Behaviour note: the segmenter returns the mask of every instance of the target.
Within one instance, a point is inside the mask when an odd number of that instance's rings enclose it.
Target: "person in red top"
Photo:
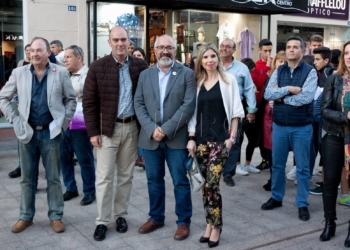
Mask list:
[[[266,80],[268,77],[271,68],[271,63],[273,58],[270,57],[272,49],[272,42],[268,39],[262,39],[259,43],[259,52],[261,56],[261,60],[260,58],[256,63],[255,69],[251,74],[252,79],[256,87],[256,100],[257,106],[263,95],[263,92]]]

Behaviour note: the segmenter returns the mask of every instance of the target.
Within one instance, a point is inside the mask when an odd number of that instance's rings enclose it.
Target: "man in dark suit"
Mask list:
[[[186,147],[188,139],[187,124],[193,114],[195,107],[196,90],[195,77],[193,71],[175,62],[176,44],[173,38],[167,35],[164,35],[157,38],[155,45],[155,53],[158,63],[154,66],[144,71],[140,75],[138,85],[134,99],[134,103],[136,114],[141,125],[141,129],[139,139],[139,147],[143,148],[146,166],[146,171],[150,204],[149,220],[139,228],[139,233],[148,233],[164,226],[165,196],[165,185],[164,181],[165,171],[165,160],[166,160],[174,185],[174,191],[176,203],[175,211],[178,217],[177,223],[178,228],[174,236],[175,240],[182,240],[187,238],[189,234],[190,219],[192,214],[192,207],[190,186],[183,163],[188,154]]]

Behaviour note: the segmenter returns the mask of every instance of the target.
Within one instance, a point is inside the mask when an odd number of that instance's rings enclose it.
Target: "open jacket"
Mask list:
[[[338,74],[334,74],[329,76],[324,87],[321,106],[321,112],[323,119],[323,128],[326,132],[339,137],[344,137],[344,125],[349,125],[349,121],[347,117],[347,112],[343,112],[341,103],[342,99],[343,83],[343,79]]]
[[[229,84],[225,83],[219,74],[219,79],[220,89],[226,114],[228,120],[228,124],[230,130],[231,128],[231,120],[234,118],[241,118],[245,116],[244,111],[239,94],[239,90],[237,82],[234,76],[230,74],[226,73],[226,76],[228,80]],[[202,81],[197,87],[197,91],[196,106],[195,111],[189,123],[188,128],[188,132],[196,133],[197,115],[198,96],[199,94],[200,88],[203,83]]]

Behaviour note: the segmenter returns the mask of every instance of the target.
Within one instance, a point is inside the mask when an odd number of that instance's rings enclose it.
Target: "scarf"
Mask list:
[[[342,111],[345,112],[349,112],[350,110],[350,82],[349,75],[347,72],[343,77],[343,82],[342,101]],[[347,169],[348,168],[350,161],[350,126],[345,124],[344,129],[344,165]]]

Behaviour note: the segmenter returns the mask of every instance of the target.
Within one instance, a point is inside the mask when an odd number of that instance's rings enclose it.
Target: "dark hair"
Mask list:
[[[26,48],[31,46],[31,44],[27,44],[25,47],[25,50]]]
[[[287,39],[287,43],[292,40],[298,40],[300,42],[300,46],[302,50],[305,50],[305,43],[303,39],[298,36],[291,36]]]
[[[260,49],[264,46],[272,46],[272,42],[268,39],[262,39],[259,43],[259,47]]]
[[[330,49],[327,47],[318,47],[313,50],[313,54],[320,54],[323,59],[326,60],[324,59],[329,59],[330,62],[331,60],[332,54]]]
[[[44,42],[46,46],[48,51],[50,50],[50,45],[47,39],[40,37],[34,37],[31,42],[31,46],[32,44],[35,40],[40,40],[44,41]]]
[[[63,45],[61,41],[57,40],[52,40],[54,41],[51,41],[50,45],[54,44],[57,45],[57,46],[62,48],[63,50]]]
[[[138,47],[134,48],[134,50],[132,52],[132,56],[134,52],[137,51],[138,51],[143,55],[144,59],[145,60],[146,60],[146,56],[145,52],[142,48]]]
[[[316,41],[317,42],[323,42],[323,37],[321,35],[315,34],[316,35],[312,35],[310,39],[310,42]]]
[[[341,50],[337,49],[332,49],[334,50],[331,50],[332,55],[331,59],[331,63],[337,65],[339,64],[339,58],[341,54]]]
[[[304,62],[312,66],[314,65],[314,56],[312,55],[304,55],[306,56],[302,56],[304,57],[302,58]]]
[[[247,66],[249,70],[252,70],[256,65],[254,61],[250,58],[245,58],[240,61]]]
[[[83,62],[84,60],[84,53],[81,47],[80,47],[76,45],[72,45],[68,47],[67,46],[66,50],[70,49],[73,50],[73,53],[75,57],[81,56]]]

